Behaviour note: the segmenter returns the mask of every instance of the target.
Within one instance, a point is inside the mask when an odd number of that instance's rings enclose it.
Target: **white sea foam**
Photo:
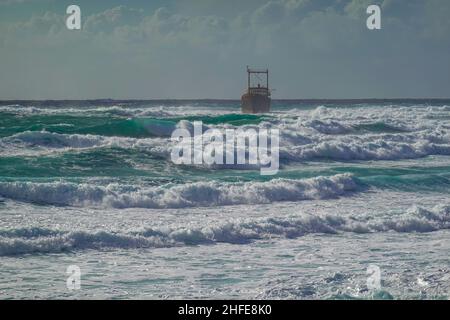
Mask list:
[[[104,144],[108,143],[108,139],[100,136],[91,135],[69,134],[61,134],[42,131],[28,131],[20,133],[2,139],[2,143],[17,144],[23,144],[24,146],[31,147],[37,146],[41,147],[54,148],[86,148],[104,145]]]
[[[22,105],[10,105],[0,106],[0,112],[22,115],[61,115],[65,114],[74,115],[106,115],[124,117],[155,117],[159,118],[166,117],[189,116],[194,115],[205,115],[231,113],[234,111],[233,110],[216,107],[212,108],[207,106],[197,105],[153,105],[145,107],[127,107],[119,105],[107,106],[101,106],[71,107],[67,106],[58,108],[54,107],[20,106]]]
[[[443,132],[437,129],[420,132],[416,134],[395,134],[365,135],[361,136],[355,135],[310,135],[306,132],[286,128],[281,131],[280,144],[280,161],[294,161],[292,162],[326,159],[347,161],[356,160],[388,160],[411,159],[434,155],[450,155],[450,136],[448,132]],[[82,149],[103,147],[107,146],[127,148],[144,148],[151,149],[170,160],[169,155],[174,144],[165,138],[141,139],[118,137],[107,137],[95,135],[63,134],[44,132],[32,132],[28,131],[0,139],[0,148],[2,155],[44,154],[56,151],[62,152],[73,149]],[[239,166],[239,168],[246,168],[255,169],[251,166]]]
[[[401,214],[376,217],[367,216],[362,218],[350,217],[343,217],[336,215],[304,214],[288,217],[276,217],[252,219],[236,219],[209,224],[202,226],[171,226],[155,228],[146,228],[142,230],[130,230],[125,233],[112,230],[100,231],[93,231],[79,230],[71,231],[53,230],[41,228],[0,230],[0,255],[13,255],[40,252],[46,253],[82,249],[127,248],[154,248],[190,245],[224,243],[242,244],[251,241],[276,237],[287,238],[294,238],[313,233],[335,233],[344,232],[367,233],[392,231],[401,232],[428,232],[450,228],[450,206],[437,206],[431,209],[413,207]]]
[[[306,128],[310,128],[314,129],[319,132],[325,134],[342,134],[349,133],[354,130],[353,129],[352,127],[341,123],[337,121],[329,120],[322,121],[320,120],[315,119],[315,120],[306,121],[303,123],[300,122],[300,125],[305,127]]]
[[[371,139],[368,137],[361,139],[355,137],[352,139],[339,139],[324,141],[320,141],[303,146],[296,146],[290,149],[286,149],[286,152],[281,155],[289,160],[295,161],[321,159],[342,160],[387,160],[410,159],[424,157],[430,155],[450,155],[450,144],[439,144],[431,142],[433,136],[428,139],[407,141],[403,142],[404,137],[398,135],[391,140],[382,138],[376,139]]]
[[[146,152],[153,151],[160,156],[168,156],[169,152],[166,146],[166,140],[161,138],[151,138],[141,139],[121,137],[110,137],[97,135],[71,134],[62,134],[43,131],[26,131],[8,137],[0,138],[0,155],[5,156],[19,156],[46,155],[58,152],[60,153],[77,149],[88,149],[108,147],[118,147],[126,149],[139,148],[144,148]]]
[[[120,208],[176,208],[206,206],[220,206],[227,205],[268,203],[280,201],[297,201],[313,199],[324,199],[337,197],[357,190],[357,184],[352,176],[344,174],[330,177],[322,177],[300,180],[276,179],[266,182],[220,183],[214,181],[190,183],[168,187],[147,187],[127,186],[115,184],[110,184],[106,186],[97,186],[89,184],[79,184],[64,182],[39,183],[33,182],[0,182],[0,196],[20,201],[56,205],[81,206],[100,206]]]
[[[241,126],[242,129],[276,128],[280,130],[280,160],[297,162],[326,159],[341,161],[362,160],[391,160],[421,158],[431,155],[450,155],[450,126],[441,120],[442,114],[447,112],[445,107],[405,107],[399,106],[375,107],[365,106],[358,108],[329,108],[322,106],[312,110],[296,109],[275,114],[258,125],[249,125]],[[118,145],[125,148],[146,147],[153,148],[168,160],[173,145],[167,137],[174,127],[153,123],[147,129],[157,135],[166,137],[143,139],[70,134],[66,135],[46,132],[26,132],[0,139],[0,148],[5,156],[32,152],[29,147],[40,147],[33,151],[42,153],[75,148],[92,148]],[[170,112],[179,116],[200,114],[209,108],[195,108],[191,106],[166,108],[154,107],[138,109],[115,106],[109,107],[91,108],[98,111],[131,112],[135,115],[141,112]],[[175,127],[189,129],[192,124],[182,119]],[[234,126],[227,124],[208,125],[208,127],[229,128]],[[230,111],[213,110],[213,114],[223,114]],[[239,169],[256,169],[252,166],[240,166]],[[1,107],[6,108],[18,109],[16,107]],[[430,115],[437,116],[430,120]],[[74,109],[75,113],[81,109]]]

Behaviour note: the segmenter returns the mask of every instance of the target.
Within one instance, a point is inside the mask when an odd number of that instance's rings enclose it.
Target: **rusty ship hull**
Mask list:
[[[249,93],[245,93],[241,99],[241,109],[242,113],[253,114],[262,113],[266,113],[270,112],[271,100],[269,96]]]

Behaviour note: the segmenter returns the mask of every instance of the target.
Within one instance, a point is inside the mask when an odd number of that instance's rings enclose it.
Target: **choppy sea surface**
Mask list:
[[[0,102],[0,299],[49,298],[77,299],[126,298],[315,299],[449,299],[450,289],[450,102],[379,102],[337,103],[275,102],[271,114],[241,115],[238,101],[155,101],[129,102],[95,101],[67,102]],[[175,165],[170,159],[172,131],[193,121],[202,121],[206,128],[276,128],[280,130],[280,172],[275,176],[261,176],[258,168],[242,166]],[[67,269],[71,264],[81,268],[81,290],[69,291],[66,285]],[[380,287],[368,287],[369,265],[380,269]]]

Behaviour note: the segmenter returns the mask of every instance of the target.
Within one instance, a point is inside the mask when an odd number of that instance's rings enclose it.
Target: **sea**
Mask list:
[[[328,101],[286,100],[273,101],[272,113],[255,115],[241,114],[239,101],[205,100],[174,100],[128,101],[97,100],[89,101],[0,101],[0,299],[450,299],[450,100],[368,100]],[[273,176],[264,175],[254,166],[236,166],[175,164],[170,157],[174,144],[171,134],[174,130],[200,120],[205,128],[230,129],[253,129],[270,128],[279,130],[279,172]]]

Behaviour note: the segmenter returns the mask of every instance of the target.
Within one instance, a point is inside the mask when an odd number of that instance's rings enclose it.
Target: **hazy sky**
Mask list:
[[[134,99],[157,98],[224,98],[239,99],[246,85],[245,65],[266,66],[271,70],[271,84],[275,89],[274,98],[365,98],[414,97],[450,97],[450,0],[163,0],[132,1],[58,0],[0,0],[0,99],[84,99],[99,98]],[[82,31],[70,31],[65,28],[66,8],[71,3],[82,7]],[[366,8],[370,3],[382,6],[382,30],[372,32],[366,28]]]

